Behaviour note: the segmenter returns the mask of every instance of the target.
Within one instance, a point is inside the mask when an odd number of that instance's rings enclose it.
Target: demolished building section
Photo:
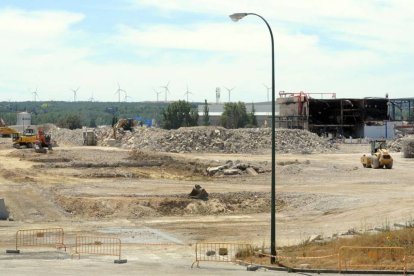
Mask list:
[[[280,98],[276,99],[280,109],[280,114],[277,118],[277,125],[280,127],[305,129],[321,135],[331,135],[334,137],[342,136],[360,138],[368,136],[384,136],[388,134],[390,139],[392,134],[389,130],[392,126],[392,122],[388,122],[389,119],[388,112],[389,99],[385,98],[344,99],[336,99],[332,93],[333,97],[328,99],[319,99],[313,98],[307,93],[300,92],[295,94],[291,93],[280,93]]]

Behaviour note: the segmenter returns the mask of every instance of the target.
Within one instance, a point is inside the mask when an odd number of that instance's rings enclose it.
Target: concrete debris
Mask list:
[[[320,235],[316,235],[316,234],[314,235],[310,235],[312,236],[308,237],[307,242],[313,242],[317,240],[322,240],[322,236]]]
[[[246,168],[247,175],[248,174],[254,176],[258,175],[258,173],[254,168],[250,167]]]
[[[262,168],[257,166],[253,166],[249,164],[243,163],[237,163],[239,162],[234,163],[231,161],[227,161],[226,164],[220,166],[212,167],[208,167],[206,170],[208,176],[237,175],[247,174],[255,176],[259,174],[259,173],[263,173],[266,171]]]
[[[402,136],[399,136],[394,139],[390,141],[387,142],[387,147],[389,151],[394,152],[401,152],[402,150]]]
[[[265,153],[271,150],[271,128],[263,128],[229,129],[210,126],[208,127],[192,127],[182,128],[175,130],[167,130],[156,128],[137,127],[130,131],[125,131],[118,133],[116,141],[113,140],[113,130],[111,127],[95,128],[98,146],[119,146],[126,149],[137,149],[161,152],[171,152],[175,153],[196,152],[229,153]],[[337,150],[337,146],[308,131],[295,129],[276,129],[276,151],[279,153],[301,153],[303,154],[332,152]],[[49,131],[58,144],[63,145],[81,146],[83,142],[82,129],[73,130],[63,129],[51,126]]]
[[[239,169],[225,169],[224,171],[223,169],[223,174],[226,175],[238,175],[242,174],[242,171]]]
[[[414,135],[407,135],[405,136],[401,135],[397,135],[397,137],[387,142],[387,146],[390,151],[397,152],[402,152],[404,148],[404,144],[408,142],[405,141],[413,141],[414,137]]]
[[[404,158],[414,158],[414,138],[407,138],[403,139],[403,154]]]

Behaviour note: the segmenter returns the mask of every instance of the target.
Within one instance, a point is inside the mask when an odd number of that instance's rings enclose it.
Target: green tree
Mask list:
[[[185,101],[180,101],[169,104],[163,112],[163,128],[168,129],[177,129],[181,127],[196,126],[198,125],[198,120],[199,116],[197,111],[193,109],[191,104]]]
[[[58,126],[63,128],[74,129],[82,128],[81,120],[79,115],[75,114],[69,114],[64,117],[58,122]]]
[[[255,115],[255,108],[253,102],[252,105],[252,109],[250,113],[248,115],[248,124],[245,126],[252,127],[257,127],[258,124],[257,119]]]
[[[91,117],[89,124],[89,127],[94,127],[92,128],[97,127],[96,120],[96,118],[95,117]]]
[[[203,125],[205,126],[209,126],[210,124],[209,109],[208,104],[206,99],[205,98],[204,108]]]
[[[245,127],[248,122],[248,118],[245,104],[241,102],[237,102],[239,103],[226,103],[224,107],[224,110],[220,118],[221,125],[226,128],[241,128]]]

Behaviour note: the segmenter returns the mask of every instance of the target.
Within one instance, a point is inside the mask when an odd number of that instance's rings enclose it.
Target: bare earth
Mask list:
[[[0,221],[0,275],[43,275],[47,272],[52,275],[132,275],[139,271],[146,275],[172,274],[231,275],[247,273],[243,267],[230,264],[213,264],[201,263],[201,269],[190,269],[194,254],[194,243],[206,241],[235,242],[245,242],[260,246],[269,246],[270,222],[270,153],[257,155],[215,154],[167,154],[139,153],[134,155],[129,151],[114,148],[86,147],[59,147],[44,155],[34,153],[31,149],[12,149],[8,140],[2,138],[0,146],[0,198],[4,198],[14,221]],[[402,158],[400,153],[393,153],[394,165],[392,170],[363,169],[359,161],[361,154],[368,153],[368,145],[341,145],[338,153],[301,155],[277,154],[277,246],[296,244],[315,234],[320,234],[326,237],[352,228],[364,230],[396,222],[403,223],[413,220],[412,213],[414,203],[411,197],[414,191],[411,179],[414,175],[414,160]],[[69,253],[51,250],[35,251],[25,250],[19,255],[6,255],[4,249],[12,249],[17,229],[60,227],[64,228],[68,246],[73,245],[75,234],[102,235],[113,235],[121,238],[123,245],[123,257],[129,260],[125,265],[114,265],[112,257],[81,256],[81,260],[71,260]],[[228,160],[239,161],[262,167],[267,171],[257,176],[244,175],[216,177],[206,176],[204,172],[208,166],[223,164]],[[186,197],[196,183],[202,186],[211,194],[208,201],[191,200]],[[276,273],[261,270],[260,274]]]

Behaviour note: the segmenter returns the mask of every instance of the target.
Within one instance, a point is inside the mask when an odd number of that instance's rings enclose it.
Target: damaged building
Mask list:
[[[281,92],[277,101],[280,109],[279,114],[276,118],[277,127],[305,129],[320,135],[328,135],[334,137],[348,137],[361,138],[365,137],[378,138],[392,138],[394,135],[394,122],[390,121],[388,108],[390,104],[388,98],[337,99],[335,93],[324,93],[329,94],[327,99],[311,97],[311,94],[302,92],[298,93],[289,93]],[[325,97],[327,96],[320,93],[316,93]]]

